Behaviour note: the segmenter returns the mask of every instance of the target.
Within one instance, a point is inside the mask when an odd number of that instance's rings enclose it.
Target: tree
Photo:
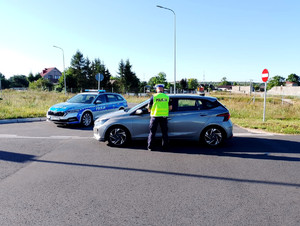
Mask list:
[[[187,79],[181,79],[179,83],[180,84],[180,88],[184,90],[188,88],[188,84]]]
[[[267,90],[268,90],[275,86],[279,86],[284,85],[285,81],[285,78],[282,77],[278,75],[273,77],[272,77],[267,84]]]
[[[139,92],[141,93],[145,93],[143,92],[146,91],[147,82],[143,81],[144,82],[140,82],[139,88]]]
[[[230,85],[231,83],[227,81],[227,78],[225,77],[223,77],[220,84],[219,85],[221,86],[226,85]]]
[[[9,80],[5,79],[5,76],[1,73],[0,73],[1,87],[1,89],[5,89],[10,87],[10,83]]]
[[[98,88],[98,82],[95,77],[98,73],[102,74],[104,77],[104,79],[100,82],[100,86],[105,89],[109,89],[109,91],[112,87],[112,84],[111,86],[110,81],[111,75],[109,71],[105,66],[100,60],[101,59],[97,58],[91,64],[91,73],[89,77],[88,75],[89,80],[90,88]]]
[[[64,89],[64,76],[66,76],[66,84],[69,89],[71,89],[68,91],[74,92],[78,91],[77,86],[77,81],[76,77],[72,75],[73,70],[70,68],[68,68],[64,74],[60,77],[58,81],[58,85],[56,86],[56,90],[59,91],[65,90]]]
[[[188,78],[188,89],[193,90],[197,89],[197,88],[199,84],[197,79],[190,78],[189,80]]]
[[[31,71],[28,76],[28,80],[30,83],[34,81],[35,81],[34,78],[33,74],[32,73]]]
[[[53,89],[53,85],[49,80],[42,78],[41,78],[36,81],[30,82],[29,84],[29,88],[32,89],[42,90],[47,91],[45,90],[50,91]]]
[[[87,86],[88,80],[87,82],[86,65],[86,61],[82,54],[78,49],[77,52],[73,56],[71,60],[71,65],[69,69],[70,71],[71,76],[73,77],[76,82],[76,86],[74,87],[70,86],[70,85],[68,82],[67,85],[69,88],[73,88],[78,91],[88,87]]]
[[[43,77],[39,74],[41,73],[36,73],[34,77],[35,82],[36,81],[41,78]]]
[[[298,75],[294,74],[290,74],[286,80],[286,81],[298,83],[296,84],[300,85],[300,77]]]
[[[37,73],[35,76],[31,73],[33,72],[30,72],[27,79],[28,79],[29,82],[37,81],[39,79],[43,77],[39,74],[41,73]]]
[[[28,81],[26,76],[24,75],[14,75],[14,76],[9,78],[10,86],[11,87],[20,87],[27,88],[29,84],[29,81]]]
[[[129,92],[133,92],[137,93],[139,90],[140,81],[134,72],[131,71],[132,66],[127,58],[126,63],[124,63],[123,59],[119,64],[119,71],[118,73],[120,77],[120,87],[122,92],[124,93]]]
[[[151,78],[150,79],[148,83],[148,85],[152,88],[157,84],[164,84],[166,88],[167,86],[166,74],[164,72],[160,72],[158,75]]]

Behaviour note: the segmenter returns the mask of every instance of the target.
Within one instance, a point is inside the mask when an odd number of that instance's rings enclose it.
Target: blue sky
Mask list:
[[[84,1],[68,0],[53,0],[49,1],[33,0],[20,1],[16,0],[0,0],[0,35],[0,71],[7,78],[14,75],[36,73],[47,67],[56,67],[63,71],[62,53],[59,49],[53,48],[53,44],[64,48],[66,67],[70,65],[71,58],[78,50],[91,60],[98,58],[102,60],[113,76],[117,76],[118,66],[121,59],[129,59],[132,65],[132,69],[142,81],[147,81],[160,72],[166,72],[168,82],[174,81],[174,17],[172,12],[155,7],[161,5],[172,9],[176,12],[177,46],[177,80],[184,78],[196,78],[200,81],[220,81],[224,76],[230,81],[261,81],[261,74],[264,68],[268,69],[271,77],[278,75],[287,78],[288,74],[295,73],[300,76],[300,15],[300,1],[256,0],[247,1],[235,0],[133,0],[88,0]]]

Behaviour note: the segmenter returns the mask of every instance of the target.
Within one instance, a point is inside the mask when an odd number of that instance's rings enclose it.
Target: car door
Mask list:
[[[118,99],[116,95],[112,94],[106,94],[107,100],[107,104],[108,112],[112,112],[118,110],[120,106],[120,101],[118,101]]]
[[[184,139],[199,139],[200,132],[205,125],[208,119],[208,114],[207,110],[202,109],[202,104],[200,100],[193,98],[173,98],[172,102],[173,110],[170,112],[168,120],[169,136],[173,138]]]
[[[131,122],[132,120],[131,135],[134,140],[135,139],[144,139],[148,137],[150,129],[149,130],[150,118],[150,113],[149,113],[147,108],[147,104],[145,105],[140,107],[139,109],[143,111],[141,112],[143,113],[139,114],[134,113],[130,116],[132,117]],[[156,134],[156,137],[161,137],[161,130],[159,126],[158,126]]]
[[[95,110],[93,111],[94,119],[95,120],[101,116],[103,114],[108,113],[107,100],[105,94],[102,94],[98,96],[94,103],[95,103]]]

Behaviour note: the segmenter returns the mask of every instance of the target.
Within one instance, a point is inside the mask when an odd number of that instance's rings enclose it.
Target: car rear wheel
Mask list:
[[[87,127],[91,125],[93,121],[93,117],[92,117],[91,113],[87,113],[89,112],[85,113],[84,113],[81,120],[81,124],[85,127]]]
[[[126,145],[129,142],[130,138],[129,132],[123,127],[119,126],[115,126],[117,127],[110,128],[107,134],[107,138],[109,145],[117,147],[121,147]]]
[[[214,126],[210,127],[209,127],[204,130],[200,138],[201,142],[210,147],[217,147],[221,145],[223,143],[225,135],[222,129],[218,127]]]

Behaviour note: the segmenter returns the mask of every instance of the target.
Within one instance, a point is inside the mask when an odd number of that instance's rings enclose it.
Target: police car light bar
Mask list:
[[[85,89],[85,92],[92,92],[105,93],[106,91],[105,90],[101,90],[89,89]]]

